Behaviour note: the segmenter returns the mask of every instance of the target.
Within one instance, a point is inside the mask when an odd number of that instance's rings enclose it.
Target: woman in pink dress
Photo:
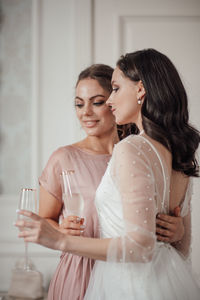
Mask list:
[[[97,188],[109,162],[114,145],[119,141],[119,134],[124,132],[117,130],[114,117],[106,103],[106,102],[112,90],[111,83],[111,79],[113,70],[110,66],[102,65],[93,65],[80,73],[76,86],[75,101],[76,113],[82,127],[86,134],[86,138],[72,145],[65,146],[58,149],[52,154],[39,180],[40,186],[40,203],[39,214],[50,222],[55,227],[61,231],[69,235],[82,235],[85,237],[99,238],[99,234],[98,219],[94,202],[95,193]],[[53,277],[50,284],[48,295],[48,300],[82,300],[85,294],[94,262],[92,259],[80,256],[74,254],[62,253],[59,264]],[[66,209],[63,205],[60,177],[61,171],[71,169],[75,170],[81,193],[85,201],[84,214],[86,222],[74,216],[63,218],[63,213]],[[183,235],[184,229],[181,217],[176,217],[164,215],[160,215],[158,220],[157,234],[159,240],[172,243],[181,239]],[[59,226],[59,219],[63,222]],[[177,208],[175,214],[178,215]]]

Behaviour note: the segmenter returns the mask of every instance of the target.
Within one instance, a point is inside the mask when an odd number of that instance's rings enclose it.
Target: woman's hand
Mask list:
[[[63,218],[62,223],[59,225],[61,230],[60,231],[64,233],[69,235],[80,236],[83,232],[85,228],[86,227],[82,224],[84,223],[84,219],[76,216],[68,216],[67,218]]]
[[[156,228],[157,240],[160,241],[169,243],[173,243],[181,240],[183,237],[185,231],[182,218],[180,215],[180,207],[176,207],[174,210],[174,216],[167,215],[163,214],[158,214],[156,220]]]
[[[67,238],[65,234],[62,233],[58,230],[53,227],[48,221],[41,217],[29,211],[23,210],[21,210],[17,213],[19,214],[27,217],[31,219],[29,220],[18,220],[15,225],[19,228],[20,232],[19,231],[18,237],[23,238],[25,242],[31,242],[35,243],[40,244],[46,247],[57,250],[61,250],[62,248],[62,242]]]

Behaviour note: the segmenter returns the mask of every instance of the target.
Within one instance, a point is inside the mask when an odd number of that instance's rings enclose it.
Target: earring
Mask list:
[[[138,102],[139,106],[140,105],[142,104],[142,100],[139,98],[137,102]]]

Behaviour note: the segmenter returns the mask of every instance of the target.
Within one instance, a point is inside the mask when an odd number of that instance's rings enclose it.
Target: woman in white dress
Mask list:
[[[140,131],[140,135],[130,135],[115,146],[111,160],[96,193],[96,205],[99,217],[101,235],[99,239],[70,236],[66,236],[52,227],[42,218],[32,213],[23,211],[19,213],[30,217],[33,221],[18,221],[16,225],[20,227],[30,227],[28,231],[21,231],[18,235],[28,242],[35,242],[48,247],[92,258],[97,260],[85,298],[94,300],[103,299],[145,299],[160,300],[164,299],[193,300],[199,299],[200,290],[192,274],[187,258],[190,246],[191,229],[190,218],[191,176],[198,176],[198,166],[194,155],[199,144],[199,133],[188,122],[187,96],[177,70],[167,57],[154,49],[148,49],[127,54],[120,58],[112,77],[113,92],[107,101],[116,119],[117,124],[135,123]],[[157,241],[155,233],[156,224],[155,217],[157,213],[168,213],[180,204],[181,213],[184,218],[185,233],[183,238],[176,249],[170,245]]]

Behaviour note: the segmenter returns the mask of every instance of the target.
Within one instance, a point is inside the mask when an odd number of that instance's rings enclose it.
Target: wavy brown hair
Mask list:
[[[172,154],[173,159],[172,166],[174,170],[180,171],[189,176],[199,176],[199,167],[195,157],[195,153],[199,145],[200,138],[198,130],[189,124],[188,105],[188,101],[186,92],[177,70],[167,56],[153,49],[147,49],[130,53],[129,53],[119,59],[117,65],[124,75],[135,82],[142,81],[146,92],[141,110],[142,114],[142,122],[145,133],[164,145]]]

